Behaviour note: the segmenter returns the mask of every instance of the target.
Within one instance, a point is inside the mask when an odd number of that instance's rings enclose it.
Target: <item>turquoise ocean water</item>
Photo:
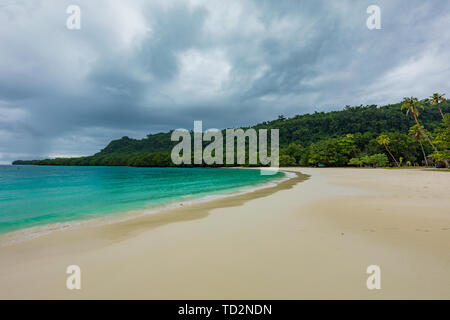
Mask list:
[[[276,178],[281,178],[284,174],[280,172],[275,175],[261,175],[259,170],[183,168],[139,168],[117,167],[70,167],[40,166],[0,166],[0,234],[36,226],[93,218],[135,210],[156,207],[176,202],[199,198],[203,196],[233,191],[246,187],[266,183]]]

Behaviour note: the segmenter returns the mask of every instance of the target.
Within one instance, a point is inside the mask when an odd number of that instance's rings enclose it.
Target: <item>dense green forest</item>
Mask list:
[[[297,115],[291,118],[280,116],[275,120],[258,124],[250,128],[259,129],[279,129],[280,149],[280,166],[391,166],[447,164],[450,157],[450,119],[449,115],[450,105],[441,95],[432,95],[430,99],[419,101],[414,98],[407,98],[401,103],[378,107],[374,105],[366,106],[347,106],[343,111],[317,112],[310,114]],[[25,161],[17,160],[12,164],[101,166],[173,166],[170,155],[172,147],[179,142],[171,142],[171,132],[151,134],[140,140],[127,137],[112,141],[102,150],[95,155],[75,158],[63,158]]]

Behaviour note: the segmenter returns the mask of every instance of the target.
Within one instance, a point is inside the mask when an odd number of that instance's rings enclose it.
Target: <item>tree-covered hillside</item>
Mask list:
[[[402,103],[378,107],[374,105],[353,107],[347,106],[344,110],[300,115],[289,118],[279,116],[277,120],[261,123],[251,127],[257,129],[279,129],[280,139],[280,165],[316,165],[339,166],[351,165],[424,164],[428,155],[438,150],[424,139],[428,136],[433,139],[445,128],[442,116],[450,111],[450,104],[446,100],[439,102],[439,108],[432,107],[432,101],[421,101],[424,109],[418,112],[420,124],[426,131],[418,131],[415,136],[411,131],[416,122],[413,116],[405,114],[401,109]],[[123,166],[172,166],[170,155],[171,149],[177,142],[171,142],[171,132],[150,134],[146,138],[138,140],[127,137],[112,141],[100,152],[92,156],[76,158],[65,158],[25,161],[18,160],[13,164],[64,165],[100,165]],[[447,152],[446,146],[440,151]],[[379,139],[381,134],[383,139]]]

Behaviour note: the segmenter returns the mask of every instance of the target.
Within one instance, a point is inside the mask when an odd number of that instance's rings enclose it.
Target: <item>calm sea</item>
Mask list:
[[[249,186],[264,184],[274,179],[284,177],[282,172],[272,175],[261,175],[259,170],[183,168],[139,168],[117,167],[77,167],[35,166],[0,166],[0,234],[30,227],[77,220],[93,218],[135,210],[156,207],[172,203],[194,199],[209,195],[230,192]]]

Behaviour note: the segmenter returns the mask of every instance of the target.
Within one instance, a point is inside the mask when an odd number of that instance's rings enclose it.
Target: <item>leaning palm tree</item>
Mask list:
[[[443,121],[444,119],[444,114],[440,106],[440,104],[445,103],[446,101],[446,100],[443,96],[446,94],[441,94],[435,93],[426,101],[430,103],[432,107],[435,106],[437,106],[441,114]]]
[[[420,130],[418,126],[416,124],[409,129],[409,135],[413,137],[420,145],[424,158],[426,166],[428,166],[428,162],[424,149],[422,141],[422,135]]]
[[[378,144],[383,145],[396,164],[399,168],[401,166],[393,155],[388,147],[389,143],[390,145],[390,140],[389,136],[385,134],[381,134],[381,135],[377,137],[376,142],[377,140]]]
[[[413,117],[422,135],[424,136],[435,151],[439,151],[437,149],[432,142],[430,138],[425,132],[418,120],[419,112],[419,110],[423,110],[425,108],[424,107],[418,99],[414,97],[409,97],[411,98],[404,98],[404,99],[401,106],[401,110],[405,110],[406,108],[406,115],[411,114]]]

